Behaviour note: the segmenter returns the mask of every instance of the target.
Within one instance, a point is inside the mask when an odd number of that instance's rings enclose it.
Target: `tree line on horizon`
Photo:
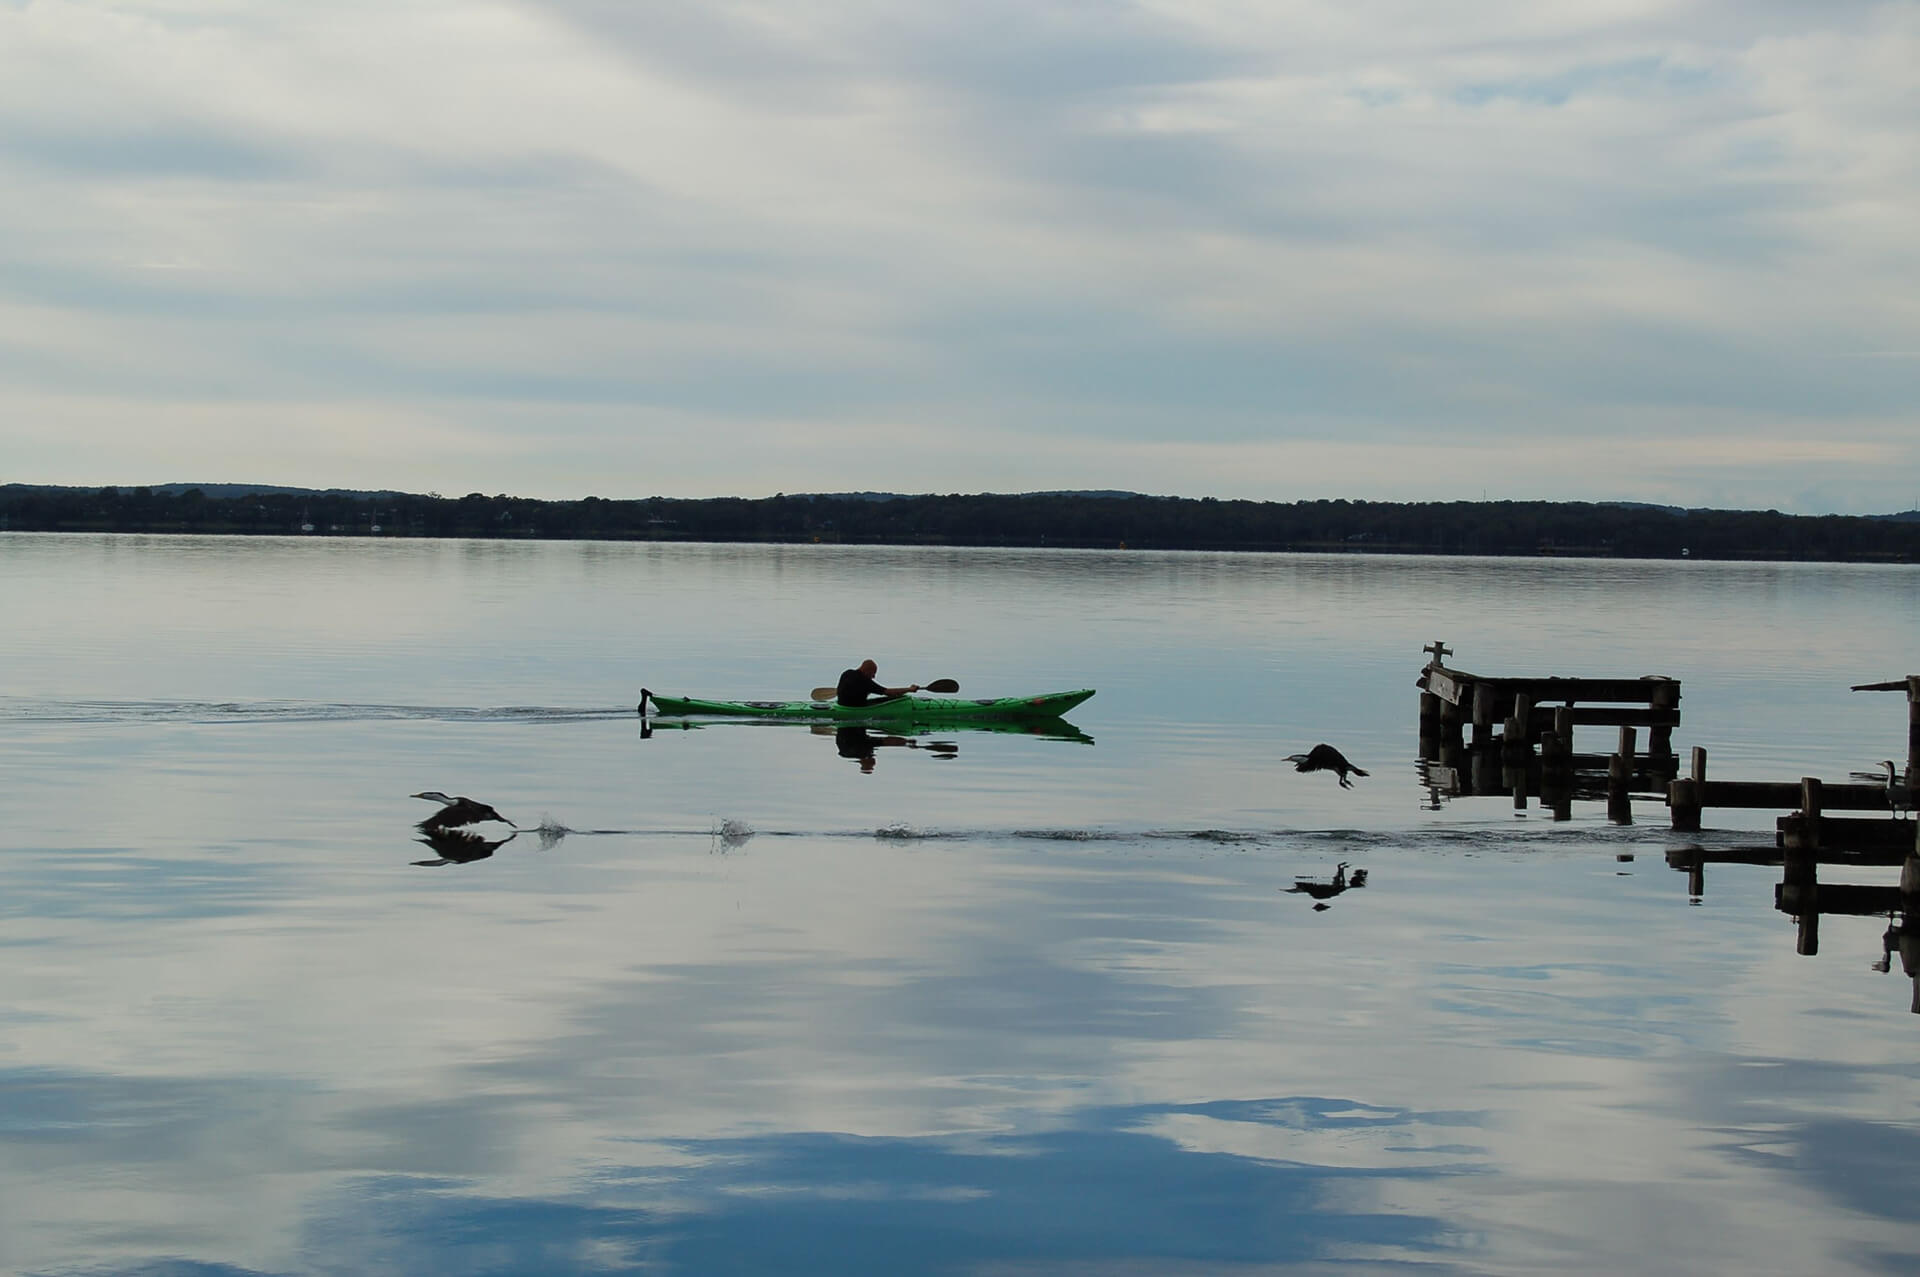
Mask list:
[[[1334,500],[1270,502],[1116,494],[785,495],[762,498],[540,500],[507,496],[285,491],[219,492],[168,487],[53,488],[0,486],[0,531],[94,532],[817,543],[1245,551],[1308,551],[1525,556],[1920,562],[1920,516],[1794,516],[1775,511],[1689,510],[1629,504],[1497,501],[1410,503]]]

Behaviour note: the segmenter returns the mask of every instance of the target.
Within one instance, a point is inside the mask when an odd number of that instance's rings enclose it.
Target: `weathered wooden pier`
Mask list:
[[[1679,770],[1671,735],[1680,722],[1680,681],[1669,677],[1587,678],[1556,676],[1491,677],[1467,672],[1444,663],[1453,649],[1437,640],[1423,649],[1431,655],[1420,676],[1420,759],[1430,789],[1439,797],[1510,794],[1517,810],[1536,796],[1556,819],[1569,819],[1575,798],[1606,798],[1612,819],[1630,823],[1633,793],[1656,799]],[[1574,748],[1574,731],[1581,726],[1618,728],[1617,745],[1612,754],[1578,753]],[[1648,733],[1648,751],[1637,753],[1637,734],[1644,727]]]
[[[1884,916],[1888,919],[1878,971],[1889,971],[1896,952],[1913,987],[1910,1009],[1920,1015],[1920,822],[1910,818],[1920,774],[1920,675],[1903,680],[1857,685],[1855,691],[1905,691],[1908,705],[1908,749],[1905,769],[1890,764],[1886,780],[1872,784],[1828,784],[1816,777],[1804,777],[1797,786],[1750,784],[1726,790],[1705,779],[1703,758],[1695,759],[1695,777],[1673,783],[1674,828],[1699,828],[1700,809],[1711,806],[1779,807],[1797,802],[1797,809],[1776,819],[1775,863],[1783,868],[1774,907],[1796,920],[1796,952],[1809,957],[1818,953],[1821,915]],[[1900,867],[1898,886],[1819,882],[1820,866]],[[1689,870],[1689,890],[1697,897],[1704,889],[1703,868],[1710,856],[1697,848],[1682,854],[1679,866]],[[1829,815],[1834,810],[1886,813],[1870,817]]]
[[[1680,720],[1680,682],[1671,678],[1487,677],[1446,665],[1451,649],[1438,640],[1423,649],[1431,656],[1420,674],[1420,767],[1437,806],[1442,797],[1510,794],[1517,810],[1535,796],[1559,819],[1569,819],[1573,799],[1604,798],[1615,823],[1631,823],[1631,800],[1666,801],[1673,831],[1699,831],[1705,811],[1715,809],[1786,810],[1776,821],[1773,846],[1710,850],[1697,846],[1669,850],[1668,865],[1687,873],[1690,896],[1703,897],[1708,863],[1772,864],[1783,869],[1774,904],[1796,922],[1798,953],[1817,954],[1821,915],[1886,916],[1880,971],[1889,971],[1895,954],[1914,984],[1912,1010],[1920,1014],[1920,821],[1910,818],[1920,796],[1920,676],[1855,686],[1854,691],[1905,691],[1909,712],[1905,770],[1889,761],[1886,780],[1836,783],[1809,776],[1790,783],[1710,780],[1705,749],[1691,748],[1687,775],[1681,776],[1671,737]],[[1820,866],[1901,869],[1897,887],[1819,882]],[[1611,755],[1574,752],[1573,733],[1580,726],[1617,726],[1618,746]],[[1636,753],[1636,733],[1648,731],[1647,753]]]
[[[1778,823],[1781,844],[1878,846],[1911,842],[1901,823],[1827,814],[1833,812],[1912,812],[1920,795],[1920,676],[1856,686],[1854,691],[1905,691],[1909,705],[1906,767],[1894,765],[1887,781],[1836,783],[1807,778],[1787,783],[1709,780],[1706,750],[1692,747],[1687,774],[1682,777],[1671,737],[1680,720],[1680,682],[1666,675],[1619,678],[1483,676],[1445,664],[1453,649],[1437,640],[1422,649],[1430,655],[1420,674],[1419,754],[1421,769],[1436,798],[1510,793],[1519,810],[1534,796],[1565,820],[1575,798],[1606,798],[1613,821],[1630,824],[1632,797],[1666,802],[1675,831],[1698,831],[1706,809],[1789,809]],[[1617,726],[1618,744],[1610,754],[1580,753],[1573,748],[1574,730],[1582,726]],[[1637,753],[1637,732],[1648,730],[1648,750]]]
[[[1706,752],[1697,747],[1692,750],[1688,777],[1674,779],[1667,794],[1673,829],[1681,831],[1699,831],[1704,809],[1765,809],[1800,808],[1780,821],[1781,836],[1828,844],[1890,838],[1885,822],[1823,816],[1826,811],[1894,812],[1913,809],[1915,793],[1920,789],[1920,676],[1909,675],[1906,679],[1853,686],[1854,691],[1903,691],[1907,694],[1908,735],[1906,765],[1880,783],[1824,783],[1812,777],[1795,782],[1729,782],[1708,780]]]

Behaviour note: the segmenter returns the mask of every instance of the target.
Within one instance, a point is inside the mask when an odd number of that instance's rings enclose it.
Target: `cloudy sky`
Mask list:
[[[1624,499],[1813,512],[1920,508],[1920,4],[1817,0],[504,0],[0,0],[0,482],[259,482],[551,497],[1101,488],[1262,499]]]

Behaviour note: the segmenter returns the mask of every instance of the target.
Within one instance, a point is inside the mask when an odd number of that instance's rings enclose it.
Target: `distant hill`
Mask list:
[[[1624,501],[1600,502],[1604,506],[1617,509],[1650,511],[1679,516],[1684,516],[1688,511],[1683,507],[1662,504]]]
[[[205,496],[223,500],[264,494],[361,499],[389,499],[410,495],[393,490],[312,489],[284,485],[166,483],[147,485],[117,485],[115,490],[131,493],[142,487],[153,493],[177,496],[198,488]],[[93,493],[103,491],[101,487],[84,487],[68,485],[37,485],[8,483],[0,486],[0,492]]]
[[[813,500],[852,500],[878,502],[917,499],[939,495],[934,493],[912,494],[890,492],[858,491],[833,493],[790,493],[783,496]],[[1144,494],[1122,490],[1044,490],[1017,494],[1005,494],[1018,498],[1049,497],[1116,499],[1143,498]]]
[[[747,498],[546,501],[476,493],[458,497],[249,485],[166,485],[91,489],[11,484],[0,488],[0,531],[103,532],[440,537],[1307,552],[1920,563],[1920,511],[1884,516],[1792,516],[1773,511],[1682,510],[1649,504],[1497,501],[1405,503],[1335,500],[1280,502],[1160,497],[1112,491],[956,495],[859,493]]]
[[[343,497],[358,499],[386,499],[407,495],[395,490],[312,489],[277,485],[172,483],[152,486],[154,491],[177,496],[195,488],[200,489],[206,496],[225,499],[266,494]]]

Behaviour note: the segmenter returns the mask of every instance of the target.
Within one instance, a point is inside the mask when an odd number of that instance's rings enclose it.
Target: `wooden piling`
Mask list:
[[[1461,709],[1457,704],[1445,698],[1441,698],[1439,717],[1441,752],[1443,758],[1450,751],[1458,751],[1464,748],[1464,738]]]
[[[1698,832],[1702,826],[1703,793],[1706,782],[1707,754],[1704,748],[1696,746],[1692,750],[1690,777],[1673,780],[1669,785],[1670,824],[1673,831]]]
[[[1916,791],[1920,791],[1920,675],[1909,675],[1906,680],[1906,689],[1908,701],[1908,753],[1906,767],[1906,777],[1909,794],[1909,804],[1911,809]]]
[[[1499,793],[1502,787],[1502,774],[1500,752],[1497,748],[1485,747],[1472,751],[1470,770],[1472,792],[1479,795],[1489,795]]]
[[[1542,804],[1551,810],[1555,821],[1571,820],[1574,779],[1572,763],[1573,755],[1573,715],[1570,706],[1555,710],[1553,730],[1541,740],[1542,781],[1541,790]]]
[[[1512,714],[1505,723],[1505,743],[1510,747],[1530,754],[1533,741],[1532,697],[1525,692],[1515,694]]]
[[[1608,817],[1613,824],[1632,824],[1631,803],[1631,787],[1636,739],[1636,730],[1632,726],[1622,725],[1619,730],[1618,748],[1609,761],[1608,792]]]
[[[1669,711],[1677,720],[1680,695],[1680,684],[1671,678],[1649,679],[1654,685],[1651,690],[1650,708],[1655,711]],[[1672,722],[1658,721],[1649,727],[1649,755],[1659,757],[1670,756],[1673,752],[1671,742]]]
[[[1805,830],[1801,838],[1788,838],[1783,847],[1783,876],[1779,896],[1783,906],[1793,912],[1798,921],[1797,952],[1805,957],[1818,953],[1818,907],[1817,864],[1821,782],[1816,778],[1809,777],[1802,780],[1802,810],[1797,815]]]
[[[1492,684],[1483,682],[1476,685],[1473,692],[1472,703],[1473,743],[1477,748],[1491,741],[1494,722],[1498,706],[1498,689]]]

